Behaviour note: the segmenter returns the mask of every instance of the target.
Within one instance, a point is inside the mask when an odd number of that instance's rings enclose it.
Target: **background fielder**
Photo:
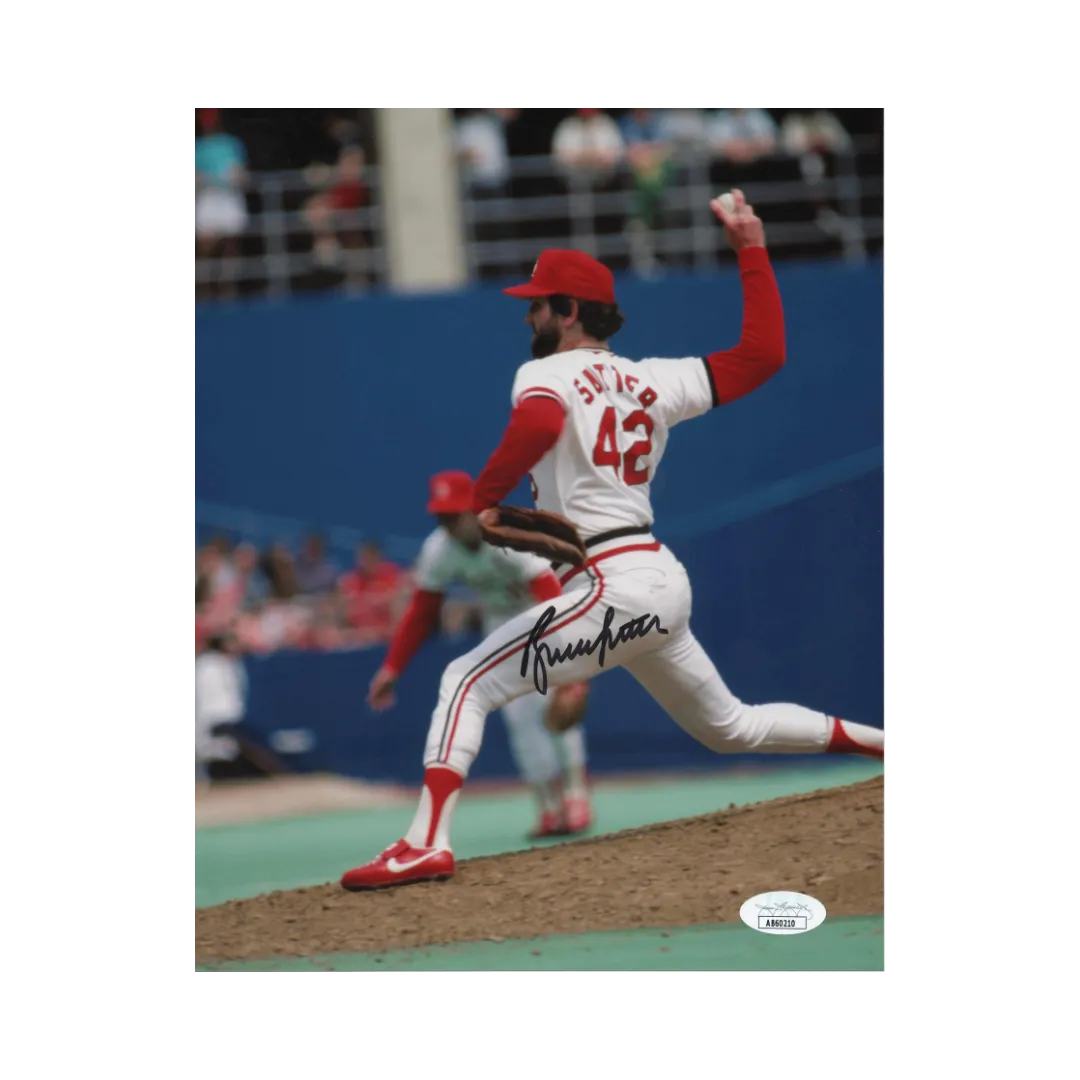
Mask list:
[[[486,713],[532,690],[541,673],[556,687],[623,665],[683,729],[717,752],[854,752],[883,757],[884,732],[793,704],[746,705],[730,691],[689,628],[693,592],[686,571],[671,552],[653,537],[649,489],[672,427],[749,393],[779,371],[785,360],[782,304],[764,244],[764,227],[738,191],[729,200],[710,203],[738,254],[744,302],[741,341],[734,349],[686,359],[633,361],[613,355],[606,342],[623,326],[610,270],[582,252],[550,250],[542,252],[529,283],[503,291],[532,301],[526,319],[533,332],[533,360],[520,368],[513,383],[511,419],[503,439],[476,483],[473,507],[478,513],[497,505],[531,469],[536,506],[565,516],[577,525],[591,554],[587,566],[562,573],[563,595],[518,615],[445,670],[425,752],[425,784],[414,821],[406,835],[370,863],[344,874],[341,885],[358,891],[453,875],[449,822],[463,781],[479,749]]]
[[[453,584],[467,584],[481,600],[485,635],[489,635],[510,618],[539,602],[560,596],[562,589],[549,564],[534,554],[495,548],[483,543],[477,516],[471,511],[474,484],[467,472],[446,471],[431,477],[428,511],[439,519],[439,526],[425,541],[414,570],[417,590],[390,643],[386,660],[373,679],[368,694],[369,705],[379,712],[394,705],[393,688],[420,646],[435,631],[445,591]],[[544,718],[554,699],[532,692],[505,702],[502,710],[516,767],[537,796],[539,821],[530,838],[577,834],[588,829],[593,820],[587,791],[585,736],[580,725],[558,735],[548,730]],[[583,708],[588,684],[564,687],[562,706]]]

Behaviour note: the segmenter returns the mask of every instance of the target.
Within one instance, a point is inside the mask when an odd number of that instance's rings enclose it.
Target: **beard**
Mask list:
[[[557,329],[549,329],[534,333],[531,344],[531,354],[534,359],[546,358],[557,351],[561,342],[561,332]]]

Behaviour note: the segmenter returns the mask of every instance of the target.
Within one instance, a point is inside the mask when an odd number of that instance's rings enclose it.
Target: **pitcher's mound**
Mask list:
[[[829,915],[871,915],[883,912],[883,779],[878,779],[580,841],[462,862],[450,883],[423,883],[379,892],[347,893],[336,883],[260,896],[196,910],[196,961],[344,952],[375,952],[475,940],[521,938],[566,933],[737,921],[742,902],[770,889],[806,892],[823,902]]]

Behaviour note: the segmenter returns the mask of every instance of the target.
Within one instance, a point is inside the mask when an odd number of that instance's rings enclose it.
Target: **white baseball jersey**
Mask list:
[[[527,362],[518,370],[512,389],[513,406],[530,397],[545,397],[560,401],[567,413],[566,426],[557,443],[532,470],[533,497],[538,508],[561,514],[575,523],[585,538],[624,526],[652,526],[653,518],[649,488],[666,446],[669,431],[676,423],[706,413],[716,402],[706,361],[701,357],[633,361],[600,349],[582,348]]]
[[[486,615],[511,615],[526,609],[535,602],[528,583],[551,569],[550,563],[533,554],[497,548],[484,544],[475,552],[454,540],[447,531],[440,527],[430,534],[423,546],[414,570],[416,584],[420,590],[442,593],[452,584],[464,584],[475,590]]]

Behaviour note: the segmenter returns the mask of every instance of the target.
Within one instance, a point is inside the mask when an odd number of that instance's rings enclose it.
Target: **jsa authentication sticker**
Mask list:
[[[820,901],[808,895],[795,892],[777,891],[757,895],[744,902],[740,910],[740,917],[747,926],[763,933],[784,935],[797,934],[815,929],[823,923],[826,917],[826,909]]]

